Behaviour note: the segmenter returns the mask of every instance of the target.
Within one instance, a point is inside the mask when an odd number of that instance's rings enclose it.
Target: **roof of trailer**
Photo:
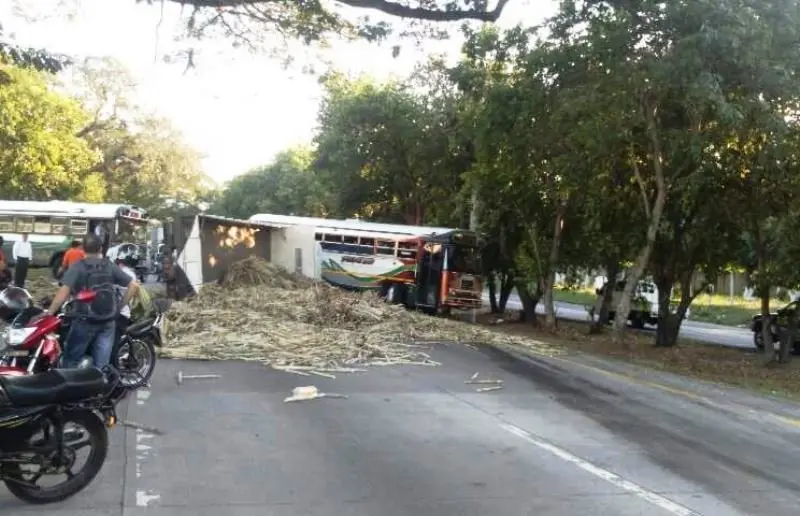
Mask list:
[[[319,232],[330,229],[340,232],[352,231],[359,232],[368,232],[395,237],[400,235],[417,236],[447,233],[457,230],[454,228],[402,225],[368,222],[352,219],[345,220],[307,217],[302,217],[272,214],[256,214],[250,217],[250,221],[257,222],[292,225],[315,226]]]
[[[196,216],[199,218],[213,222],[230,224],[235,225],[256,226],[279,229],[289,227],[291,225],[283,224],[276,224],[251,220],[246,220],[214,215],[202,213]]]
[[[112,218],[116,216],[119,209],[124,208],[135,209],[146,214],[146,210],[136,206],[127,204],[91,203],[83,203],[53,200],[55,201],[0,201],[0,213],[28,213],[32,215],[38,214],[49,215],[73,215],[91,218]]]

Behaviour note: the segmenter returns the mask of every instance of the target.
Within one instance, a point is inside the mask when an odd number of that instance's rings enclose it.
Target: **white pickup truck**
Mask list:
[[[659,303],[658,296],[658,289],[654,282],[646,280],[641,280],[637,285],[636,290],[631,300],[631,308],[627,318],[635,328],[643,328],[645,324],[656,325],[658,320]],[[625,280],[618,280],[615,284],[609,315],[609,321],[613,321],[616,315],[614,310],[618,304],[626,282]],[[608,287],[608,282],[600,288],[596,290],[598,297],[593,308],[592,318],[599,314],[602,303],[604,289]]]

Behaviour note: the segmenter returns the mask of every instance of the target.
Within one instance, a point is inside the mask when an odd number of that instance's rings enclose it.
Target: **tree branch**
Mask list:
[[[351,7],[363,9],[373,9],[397,17],[439,22],[457,21],[471,19],[486,22],[493,22],[497,20],[510,0],[499,0],[493,10],[483,9],[471,9],[453,10],[433,9],[403,5],[389,0],[336,0],[337,2]],[[176,3],[198,7],[222,8],[290,1],[292,0],[169,0]]]

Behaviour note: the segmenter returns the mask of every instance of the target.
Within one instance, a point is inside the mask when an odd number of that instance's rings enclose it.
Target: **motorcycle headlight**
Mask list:
[[[14,346],[22,344],[28,336],[32,334],[37,328],[29,328],[10,328],[8,331],[7,341],[7,345]]]

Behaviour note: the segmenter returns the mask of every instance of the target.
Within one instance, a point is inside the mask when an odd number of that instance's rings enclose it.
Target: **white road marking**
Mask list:
[[[510,424],[500,424],[503,429],[552,454],[566,461],[591,474],[608,482],[617,487],[637,496],[658,507],[676,516],[701,516],[699,513],[644,488],[609,471],[603,469],[565,450],[538,438],[526,430]]]
[[[149,389],[143,389],[143,388],[137,390],[137,405],[144,405],[145,401],[150,398],[150,394],[151,394]]]
[[[147,491],[137,490],[136,495],[136,503],[138,507],[148,507],[151,502],[156,501],[160,499],[160,495],[153,493]]]
[[[136,438],[136,450],[135,469],[136,479],[142,478],[142,467],[144,462],[149,456],[153,447],[148,443],[150,439],[153,439],[154,435],[141,429],[137,428],[135,432]],[[148,507],[152,503],[160,500],[160,494],[152,491],[136,490],[136,505],[139,507]],[[151,393],[149,389],[139,389],[137,392],[137,405],[144,405],[149,398]]]

